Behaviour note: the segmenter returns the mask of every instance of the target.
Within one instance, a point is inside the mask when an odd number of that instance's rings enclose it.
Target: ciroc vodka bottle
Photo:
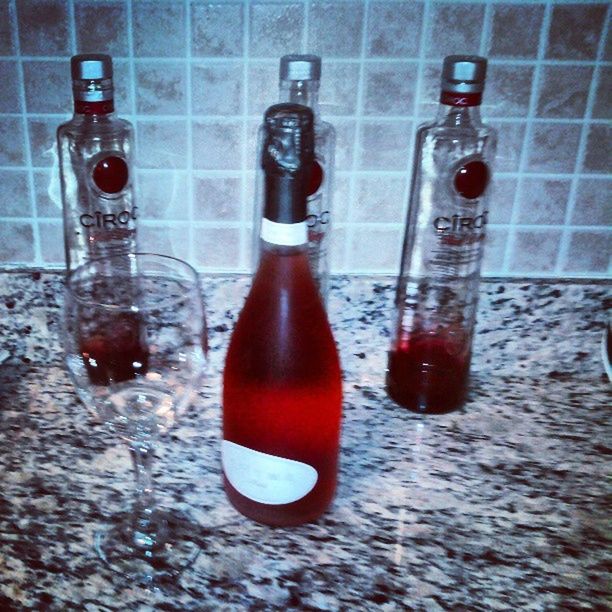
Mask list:
[[[484,86],[487,62],[485,58],[474,56],[449,56],[444,59],[439,112],[434,122],[419,127],[417,134],[411,190],[400,273],[396,290],[395,317],[387,371],[387,389],[390,396],[401,405],[419,412],[446,412],[461,406],[466,395],[478,296],[479,277],[489,213],[488,206],[492,165],[496,144],[495,131],[481,122],[479,110]]]
[[[64,234],[67,272],[88,260],[103,256],[137,251],[136,238],[137,209],[134,199],[132,178],[133,128],[128,121],[117,118],[114,113],[112,60],[110,56],[99,54],[82,54],[71,57],[71,68],[74,104],[74,114],[72,119],[58,128],[57,137],[63,206]]]
[[[309,107],[314,113],[315,155],[307,191],[308,256],[312,272],[324,304],[326,304],[329,290],[329,260],[335,147],[336,135],[333,126],[320,118],[318,97],[321,74],[321,58],[314,55],[291,54],[281,57],[279,76],[280,102],[300,104]],[[257,177],[253,240],[254,268],[256,269],[260,254],[260,233],[264,200],[263,172],[260,168]],[[258,155],[262,150],[264,129],[261,125],[258,136]]]

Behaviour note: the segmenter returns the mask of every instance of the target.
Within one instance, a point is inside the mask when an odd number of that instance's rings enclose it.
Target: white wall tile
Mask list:
[[[68,23],[68,0],[20,0],[16,3],[18,21],[20,50],[23,55],[64,55],[69,52]]]
[[[324,57],[337,58],[354,58],[360,56],[364,13],[364,6],[362,2],[320,2],[316,1],[311,3],[310,7],[308,41],[308,50]]]
[[[11,263],[16,265],[25,264],[35,264],[33,228],[32,223],[28,222],[4,220],[0,224],[0,258],[0,264],[4,265]]]
[[[369,6],[366,52],[368,57],[393,58],[405,59],[411,57],[419,57],[419,44],[424,12],[424,6],[422,2],[403,1],[401,2],[372,2]]]
[[[322,54],[321,112],[337,131],[335,209],[332,248],[333,271],[396,274],[399,264],[415,124],[434,118],[438,105],[441,58],[449,53],[485,53],[491,60],[482,109],[484,120],[498,129],[499,140],[484,269],[485,275],[531,275],[607,276],[612,238],[610,198],[612,39],[605,24],[612,11],[604,2],[452,0],[189,0],[12,0],[0,3],[0,233],[12,244],[0,253],[0,265],[62,266],[61,233],[55,130],[72,112],[69,59],[73,52],[105,52],[113,55],[117,112],[134,123],[136,135],[137,187],[144,245],[189,259],[206,271],[239,271],[248,264],[257,162],[256,135],[264,110],[278,99],[278,59],[283,53],[306,52]],[[365,248],[376,238],[384,249]]]
[[[192,125],[193,143],[193,167],[198,169],[221,170],[238,170],[242,168],[242,122],[235,120],[194,120]]]
[[[243,56],[244,34],[243,22],[244,16],[244,7],[242,3],[227,2],[225,3],[191,2],[192,55],[198,57],[239,57]]]
[[[0,170],[0,217],[29,217],[31,214],[31,209],[29,203],[29,189],[27,172],[24,170],[14,170]]]
[[[254,57],[276,57],[291,53],[300,53],[302,34],[304,23],[304,4],[297,2],[286,2],[281,3],[255,2],[250,5],[250,25],[249,56]]]
[[[20,94],[18,76],[18,65],[16,61],[6,60],[0,62],[0,83],[2,83],[2,87],[0,87],[0,113],[17,113],[21,112]]]
[[[127,6],[123,0],[76,0],[75,5],[75,17],[77,52],[82,53],[107,53],[113,56],[124,57],[128,56],[128,47]]]
[[[21,166],[25,164],[25,148],[23,124],[22,120],[16,117],[0,115],[0,165],[13,166]]]
[[[137,0],[132,3],[133,34],[134,53],[135,57],[172,57],[181,58],[185,56],[186,42],[186,18],[183,4],[175,2],[142,0]]]
[[[197,62],[192,65],[191,81],[192,85],[192,113],[213,116],[217,115],[221,116],[238,115],[242,113],[245,85],[243,64],[236,62],[215,62],[209,63]]]

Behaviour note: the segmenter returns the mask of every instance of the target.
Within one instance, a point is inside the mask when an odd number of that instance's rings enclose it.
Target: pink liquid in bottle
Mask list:
[[[458,408],[464,402],[467,392],[470,357],[469,353],[459,351],[453,342],[441,336],[422,333],[401,339],[396,348],[389,353],[387,380],[387,389],[391,398],[401,405],[411,410],[424,413],[444,413]]]

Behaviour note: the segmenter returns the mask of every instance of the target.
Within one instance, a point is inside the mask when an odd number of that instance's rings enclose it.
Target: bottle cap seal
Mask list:
[[[109,55],[101,54],[80,54],[71,57],[71,72],[73,80],[93,80],[112,79],[113,74],[112,59]]]
[[[275,174],[292,176],[310,170],[314,157],[313,113],[311,109],[302,105],[291,103],[281,103],[269,107],[264,116],[264,141],[261,164],[264,169]]]
[[[312,80],[316,81],[320,80],[321,72],[321,59],[319,56],[306,54],[292,54],[283,56],[280,61],[280,80],[305,81]]]
[[[442,92],[461,94],[469,94],[482,93],[486,77],[487,61],[484,57],[469,55],[453,55],[445,57],[444,61],[441,80],[441,88]]]
[[[292,103],[282,103],[270,107],[266,112],[264,118],[264,134],[261,158],[261,165],[265,173],[265,193],[264,218],[275,223],[287,224],[304,223],[307,215],[307,190],[311,175],[314,158],[314,120],[312,110],[308,107]]]
[[[80,54],[71,57],[71,69],[73,92],[75,102],[85,102],[92,103],[108,101],[113,99],[113,74],[112,57],[102,54]]]

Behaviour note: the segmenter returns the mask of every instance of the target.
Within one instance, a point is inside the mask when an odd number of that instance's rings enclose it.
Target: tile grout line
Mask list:
[[[243,0],[243,24],[242,75],[243,84],[242,115],[241,179],[241,223],[239,237],[239,253],[238,264],[239,272],[253,273],[252,264],[254,254],[251,251],[256,241],[254,235],[255,228],[250,226],[253,219],[255,203],[257,196],[256,189],[253,190],[253,201],[249,203],[248,198],[249,191],[247,182],[248,162],[248,155],[249,117],[248,108],[250,88],[249,67],[249,58],[248,51],[250,40],[250,21],[249,0]],[[256,174],[251,180],[256,181]]]
[[[359,73],[357,85],[357,94],[355,108],[355,133],[352,150],[353,158],[351,168],[351,174],[349,190],[349,200],[347,214],[347,224],[345,236],[344,255],[341,272],[350,269],[352,261],[354,234],[352,223],[354,216],[354,209],[357,204],[357,187],[355,174],[358,169],[358,159],[362,134],[361,134],[363,122],[363,104],[365,84],[364,79],[365,74],[364,65],[364,60],[366,53],[366,46],[370,0],[363,0],[361,4],[363,11],[362,28],[360,46],[360,50]],[[331,270],[332,273],[337,271]]]
[[[189,219],[181,218],[172,219],[164,218],[145,219],[142,224],[154,227],[167,227],[168,223],[177,226],[187,225],[192,223]],[[241,220],[212,220],[210,221],[194,221],[193,226],[200,227],[240,228]],[[399,222],[392,222],[358,221],[353,223],[354,227],[365,228],[392,229],[401,229],[405,226]],[[564,225],[536,224],[520,224],[516,227],[535,232],[559,231],[563,230]],[[612,227],[595,225],[575,226],[584,231],[590,231],[610,234],[612,237]],[[24,223],[31,222],[31,218],[26,216],[0,216],[0,222],[17,222]],[[39,220],[51,223],[62,223],[62,218],[58,216],[38,216]],[[501,229],[508,227],[508,224],[500,223],[491,223],[490,227]],[[349,222],[338,222],[337,226],[346,227]]]
[[[77,53],[76,21],[76,16],[75,9],[74,0],[69,0],[67,4],[68,8],[68,24],[70,41],[71,51],[73,55]]]
[[[35,193],[34,176],[32,161],[31,143],[27,115],[27,110],[25,90],[25,78],[23,64],[23,60],[21,57],[21,44],[19,38],[19,33],[16,0],[12,0],[9,6],[11,18],[11,24],[15,37],[15,46],[18,58],[17,65],[20,104],[22,111],[21,116],[21,120],[23,132],[23,141],[29,196],[29,200],[32,217],[29,222],[32,230],[34,258],[34,264],[40,267],[44,264],[42,256],[41,239]]]
[[[487,58],[488,67],[495,63],[488,59],[488,45],[492,28],[493,16],[493,7],[491,3],[486,2],[483,17],[483,25],[479,47],[479,55],[483,57]],[[492,249],[489,240],[490,236],[487,234],[482,255],[482,259],[480,265],[480,275],[483,276],[484,261],[488,254]],[[505,251],[504,246],[504,253],[501,259],[501,266],[491,272],[494,274],[502,274],[504,269]],[[489,117],[482,123],[488,124]],[[481,104],[481,109],[485,110],[486,106]],[[489,224],[491,229],[495,224]]]
[[[183,4],[185,23],[186,85],[186,134],[187,138],[186,147],[186,176],[187,180],[186,191],[187,218],[189,222],[189,226],[187,230],[187,237],[188,241],[187,250],[189,261],[195,268],[196,256],[195,233],[193,228],[193,224],[195,220],[195,214],[193,162],[193,137],[192,114],[193,87],[192,72],[193,68],[192,61],[192,41],[193,35],[192,31],[191,8],[190,0],[184,0]]]
[[[483,25],[479,47],[479,55],[487,58],[487,44],[489,40],[492,24],[493,15],[492,17],[493,7],[491,2],[487,1],[485,5],[483,17]]]
[[[574,169],[571,180],[570,189],[564,223],[564,228],[562,232],[559,251],[557,255],[555,270],[556,274],[562,274],[568,258],[572,232],[572,219],[576,204],[578,190],[579,174],[584,162],[590,129],[592,112],[595,101],[599,78],[601,74],[599,61],[603,56],[608,32],[611,8],[609,3],[596,55],[596,63],[591,80],[580,135]]]
[[[526,124],[525,133],[523,139],[523,144],[519,160],[517,183],[509,225],[507,240],[500,274],[505,275],[510,274],[510,260],[514,251],[516,235],[516,227],[519,216],[520,201],[524,179],[524,173],[527,166],[528,155],[531,149],[533,133],[533,120],[536,111],[542,65],[541,61],[545,54],[552,13],[552,0],[547,0],[540,30],[537,58],[539,62],[535,64]]]
[[[133,127],[136,150],[139,155],[140,145],[139,131],[137,127],[137,103],[136,98],[137,94],[135,68],[134,61],[133,13],[132,0],[125,0],[127,28],[128,60],[128,67],[129,89],[131,95],[130,110],[130,121]],[[137,207],[139,204],[138,200],[140,197],[140,180],[134,180],[133,185],[135,199]],[[142,250],[142,238],[139,236],[140,232],[137,228],[136,239],[137,250]],[[132,170],[137,171],[138,160],[136,156]],[[115,79],[114,68],[115,59],[113,56],[113,79]],[[140,210],[146,207],[141,206]],[[134,179],[137,179],[135,174]]]
[[[364,120],[381,122],[414,121],[419,121],[423,116],[405,115],[363,115]],[[19,118],[25,114],[28,118],[53,119],[62,119],[66,118],[66,113],[51,113],[29,112],[27,113],[0,113],[0,118]],[[550,118],[533,117],[533,124],[550,125],[559,124],[582,125],[585,119],[569,118]],[[231,115],[217,115],[193,114],[192,117],[199,120],[208,121],[226,122],[230,123],[243,118],[245,114]],[[185,114],[168,115],[144,114],[138,115],[139,121],[147,122],[160,121],[174,121],[185,118]],[[522,125],[526,123],[525,119],[517,116],[505,117],[487,116],[492,121],[498,123]],[[337,121],[349,121],[354,119],[355,115],[341,115],[325,114],[331,119]],[[607,125],[609,120],[601,118],[592,118],[591,123]],[[254,120],[259,119],[259,115],[253,114],[246,114],[247,119]],[[430,104],[435,112],[437,105]]]
[[[397,272],[398,278],[401,271],[401,265],[404,255],[403,255],[405,236],[407,230],[409,203],[413,177],[414,167],[414,158],[416,142],[416,137],[419,125],[425,119],[419,119],[420,113],[421,97],[423,88],[426,54],[426,40],[431,18],[431,3],[427,1],[422,3],[423,11],[421,22],[421,31],[419,39],[419,54],[417,68],[417,76],[414,93],[413,116],[410,134],[409,149],[406,169],[402,171],[405,178],[403,201],[401,212],[401,218],[403,222],[403,233],[400,244],[400,259],[397,263]]]
[[[489,63],[493,65],[510,65],[535,67],[537,65],[571,67],[594,67],[598,62],[594,60],[554,59],[544,59],[540,61],[533,59],[494,57],[489,59]],[[417,64],[420,60],[413,58],[400,58],[379,56],[365,57],[361,61],[359,57],[337,57],[329,58],[328,61],[340,64],[348,64],[360,62],[382,64]],[[0,62],[21,60],[26,61],[65,62],[65,56],[30,55],[26,56],[7,55],[0,57]],[[143,56],[132,58],[136,63],[154,62],[159,64],[174,63],[179,60],[186,61],[186,56]],[[210,63],[241,63],[242,57],[208,56],[193,56],[188,60],[193,63],[203,60]],[[259,56],[250,58],[251,62],[255,64],[276,61],[278,57]],[[431,65],[438,65],[444,56],[434,57],[425,57],[424,63]],[[604,67],[612,67],[612,60],[602,59],[599,63]],[[130,56],[117,55],[112,58],[121,61],[130,61]]]
[[[131,100],[131,107],[130,111],[132,123],[135,127],[138,114],[137,111],[137,96],[136,79],[134,59],[134,48],[133,25],[133,11],[132,0],[125,0],[127,25],[127,37],[129,58],[128,59],[128,64],[130,84]]]
[[[528,178],[536,178],[548,180],[571,180],[574,175],[570,173],[536,172],[522,172],[503,171],[494,173],[497,178],[517,178],[521,176]],[[241,177],[242,169],[235,170],[229,169],[213,169],[199,168],[193,170],[194,176],[213,176],[223,178],[237,178]],[[372,177],[386,177],[397,178],[405,175],[406,170],[359,170],[355,171],[355,176]],[[186,172],[185,168],[170,169],[166,167],[143,167],[136,168],[138,173],[155,173],[164,174],[175,171]],[[582,172],[577,175],[579,179],[585,179],[603,181],[611,181],[612,179],[609,175],[601,173],[590,173]],[[0,165],[0,171],[7,172],[21,172],[29,170],[27,166],[10,166]],[[41,166],[31,165],[33,171],[52,171],[52,166]],[[353,174],[352,170],[340,169],[335,172],[340,176],[349,177]],[[246,173],[255,174],[255,169],[248,169]]]
[[[302,53],[304,54],[309,52],[309,41],[310,13],[310,0],[305,0],[303,4],[304,8],[304,20],[302,36],[302,46],[301,44]]]

